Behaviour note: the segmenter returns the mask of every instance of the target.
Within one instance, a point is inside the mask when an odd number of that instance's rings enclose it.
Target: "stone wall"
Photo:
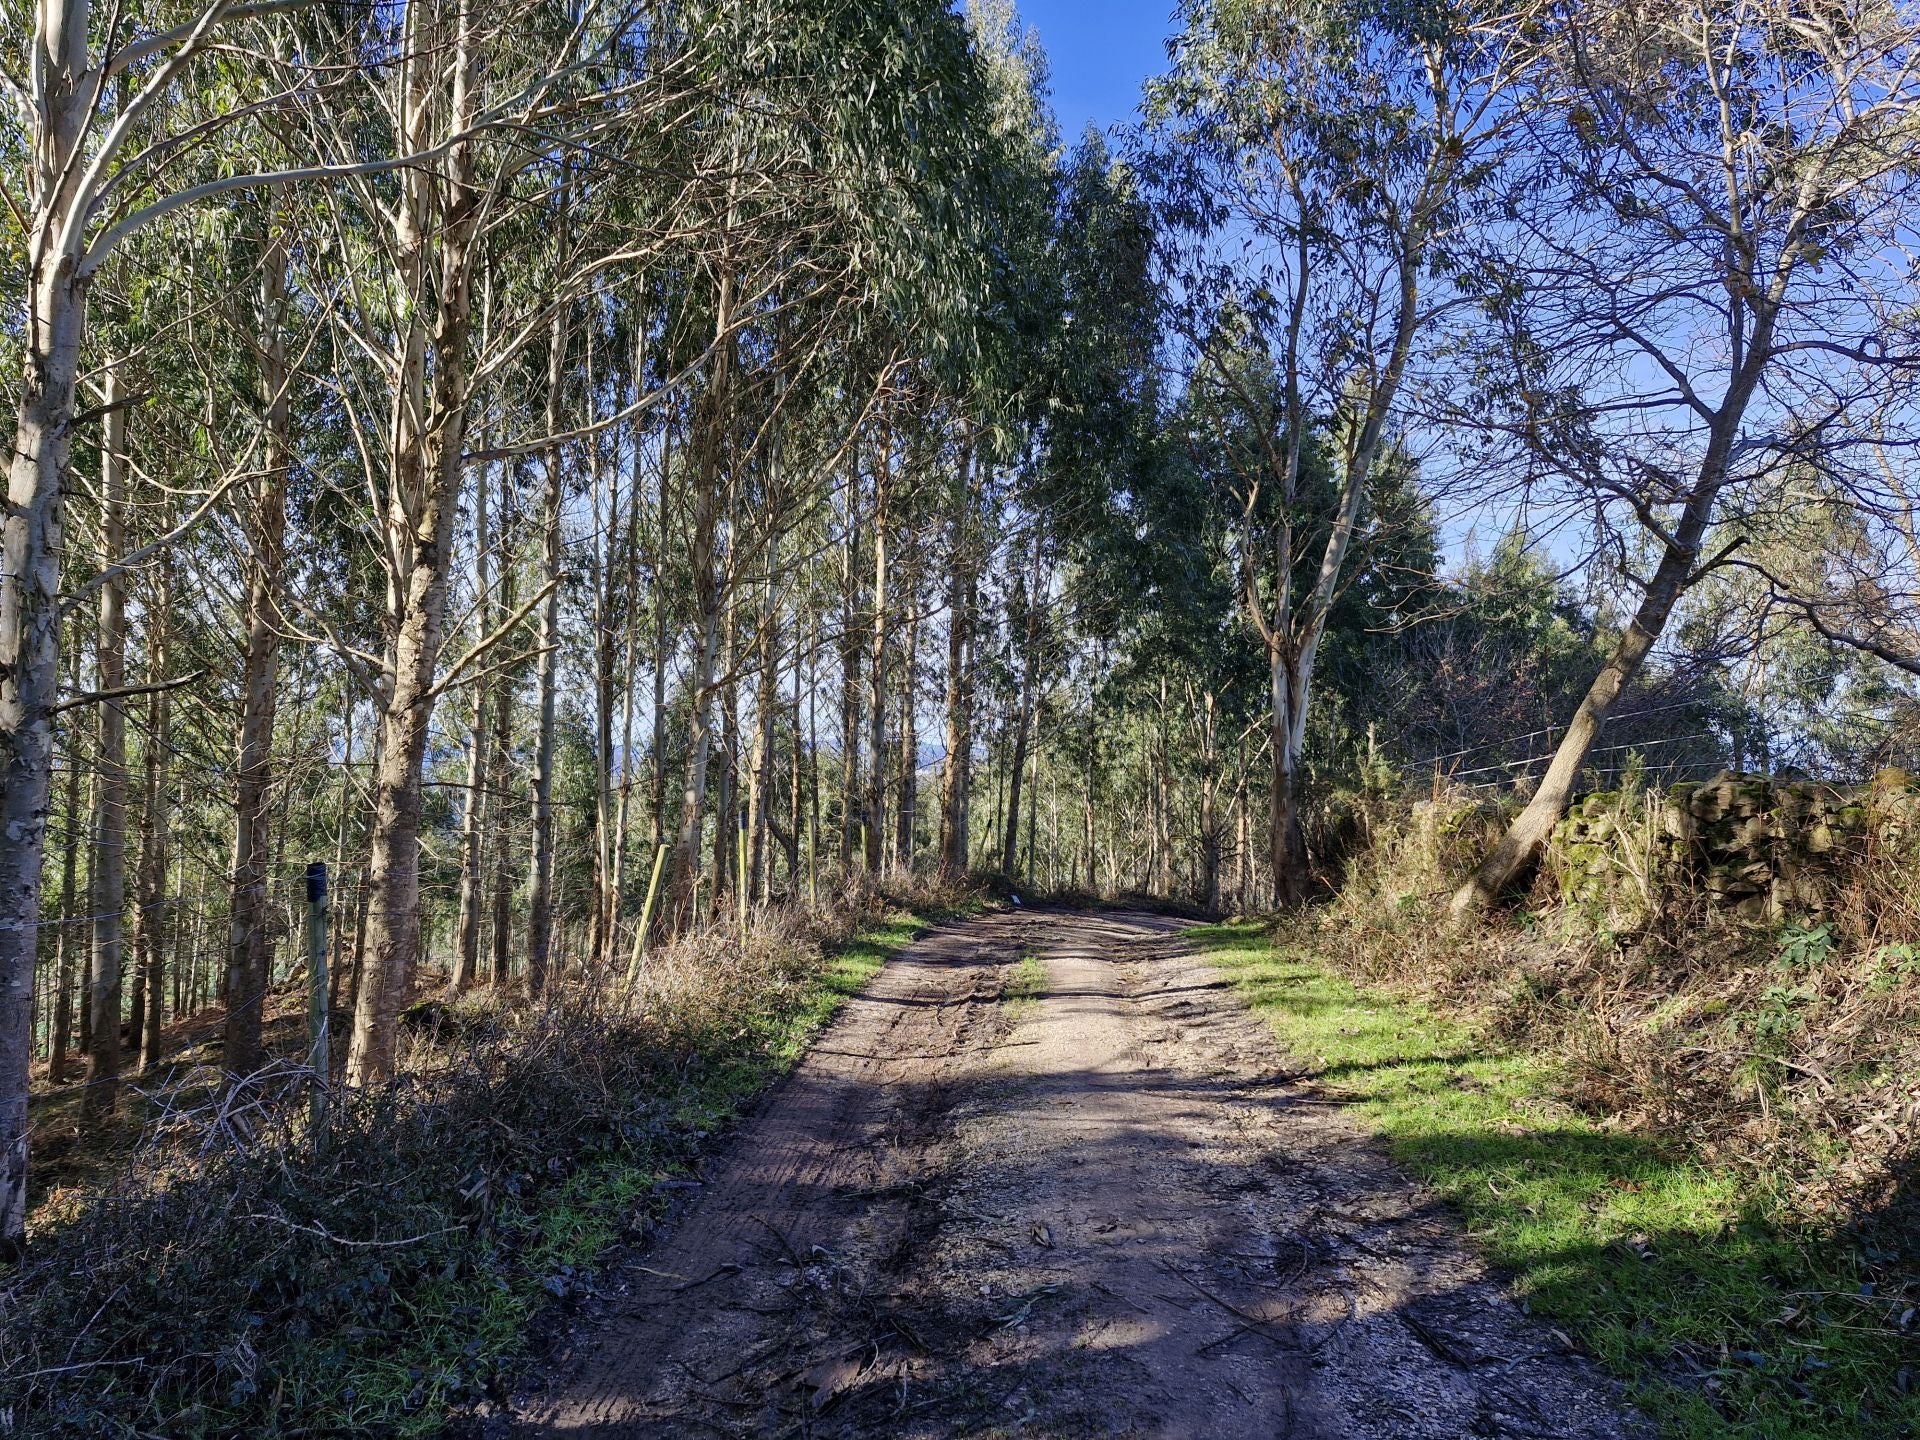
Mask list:
[[[1566,901],[1600,911],[1615,926],[1629,925],[1651,913],[1661,895],[1683,889],[1756,921],[1827,913],[1848,881],[1850,869],[1868,861],[1896,863],[1920,836],[1920,789],[1910,774],[1888,770],[1860,786],[1839,786],[1808,780],[1725,772],[1706,782],[1676,784],[1664,793],[1596,793],[1577,798],[1556,832],[1549,859]]]

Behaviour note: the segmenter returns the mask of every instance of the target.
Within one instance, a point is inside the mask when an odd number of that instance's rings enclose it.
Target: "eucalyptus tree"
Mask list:
[[[87,342],[87,298],[97,273],[124,241],[184,209],[226,193],[285,182],[314,171],[258,172],[242,162],[207,164],[229,126],[298,90],[318,72],[282,45],[278,14],[295,6],[222,0],[178,9],[156,23],[118,10],[97,17],[89,0],[47,0],[26,17],[10,10],[5,28],[9,64],[0,67],[9,142],[0,147],[23,171],[6,176],[6,208],[23,263],[15,442],[9,467],[9,509],[0,534],[0,888],[0,1246],[17,1246],[24,1228],[27,1066],[31,1043],[32,976],[59,672],[62,528]],[[217,55],[244,88],[208,117],[180,100],[207,77]]]
[[[983,530],[980,520],[979,447],[972,428],[962,423],[950,482],[945,527],[945,583],[946,639],[942,739],[944,752],[939,795],[938,855],[940,873],[949,877],[963,876],[970,869],[968,804],[971,794],[974,712],[972,674]]]
[[[1462,299],[1454,276],[1468,260],[1469,222],[1514,124],[1515,17],[1496,6],[1387,8],[1296,5],[1287,0],[1193,0],[1183,7],[1175,70],[1149,87],[1147,140],[1168,226],[1187,238],[1167,283],[1184,297],[1182,363],[1193,383],[1229,394],[1236,435],[1216,438],[1233,463],[1225,480],[1238,513],[1232,532],[1242,609],[1268,654],[1270,716],[1269,853],[1276,893],[1285,903],[1301,899],[1306,874],[1299,815],[1300,770],[1318,649],[1343,585],[1374,467],[1388,446],[1410,372],[1437,341],[1441,321]],[[1329,508],[1314,502],[1308,456],[1317,446],[1331,459],[1335,495]]]
[[[262,1011],[268,980],[268,926],[269,792],[284,622],[279,599],[285,562],[289,479],[294,443],[293,410],[297,341],[290,274],[293,250],[300,240],[289,207],[270,193],[248,207],[255,231],[236,258],[255,260],[257,280],[237,286],[234,333],[252,337],[249,396],[262,430],[257,479],[238,496],[245,515],[244,599],[238,625],[242,637],[234,783],[235,814],[225,990],[224,1066],[235,1075],[249,1074],[260,1065]]]
[[[684,910],[697,882],[714,702],[729,679],[719,660],[725,619],[748,551],[732,543],[744,485],[761,483],[774,434],[764,425],[729,432],[725,389],[752,384],[760,370],[785,398],[765,408],[779,430],[813,390],[837,397],[833,426],[808,455],[783,453],[777,462],[777,484],[838,485],[849,538],[862,506],[846,477],[862,454],[872,456],[878,416],[908,359],[947,365],[971,347],[979,293],[978,244],[985,176],[979,161],[980,81],[963,27],[944,7],[926,1],[887,9],[828,2],[778,17],[786,35],[739,82],[768,103],[730,113],[714,142],[751,157],[761,181],[725,193],[721,244],[699,258],[700,287],[714,313],[713,334],[728,332],[698,384],[688,437],[695,634],[687,773],[677,826],[676,891]],[[842,748],[849,763],[861,748],[857,734]]]
[[[1565,805],[1596,736],[1653,651],[1685,591],[1733,557],[1731,541],[1709,554],[1717,524],[1784,465],[1844,466],[1879,443],[1911,443],[1915,293],[1907,254],[1920,200],[1920,10],[1904,2],[1818,11],[1787,0],[1713,0],[1676,9],[1614,4],[1550,11],[1527,37],[1530,82],[1521,101],[1533,163],[1507,238],[1524,284],[1495,292],[1502,341],[1491,415],[1549,481],[1651,550],[1651,573],[1620,576],[1640,596],[1632,617],[1571,717],[1535,794],[1452,903],[1457,916],[1485,907],[1528,872]]]
[[[1048,418],[1057,354],[1049,354],[1062,320],[1059,244],[1060,134],[1048,102],[1048,59],[1036,33],[1023,25],[1012,0],[969,0],[966,20],[986,93],[976,122],[979,163],[992,182],[979,198],[985,270],[971,353],[962,369],[938,374],[928,413],[943,415],[951,436],[943,449],[947,479],[941,517],[946,643],[942,705],[943,756],[939,794],[938,855],[943,873],[963,874],[970,866],[981,662],[994,640],[983,580],[998,565],[1025,575],[1034,565],[1031,545],[1016,555],[1021,539],[1035,534],[1031,513],[1044,501],[1021,493],[1038,475],[1036,460]],[[1005,827],[995,833],[1002,861],[1007,856]]]
[[[1197,0],[1185,7],[1175,69],[1148,91],[1148,143],[1169,226],[1187,237],[1169,281],[1185,295],[1185,367],[1195,381],[1234,395],[1239,459],[1226,482],[1238,515],[1231,533],[1243,611],[1268,653],[1271,761],[1267,839],[1276,895],[1291,903],[1305,892],[1298,789],[1317,651],[1342,586],[1373,469],[1390,440],[1405,382],[1454,304],[1475,202],[1488,186],[1513,123],[1513,17],[1497,7],[1325,8],[1264,0]],[[1332,459],[1332,507],[1315,504],[1308,456],[1318,446]]]
[[[1046,387],[1042,448],[1025,499],[1031,511],[1027,580],[1012,623],[1023,630],[1023,699],[1016,713],[1009,781],[1010,824],[1002,837],[1003,865],[1013,870],[1022,791],[1031,841],[1040,796],[1023,778],[1024,764],[1051,683],[1063,674],[1072,646],[1106,655],[1102,670],[1124,669],[1140,630],[1153,624],[1149,611],[1163,598],[1142,584],[1151,554],[1184,553],[1186,513],[1170,529],[1147,515],[1161,489],[1164,424],[1160,375],[1163,304],[1155,268],[1155,221],[1133,165],[1111,154],[1103,137],[1090,130],[1065,160],[1059,178],[1049,273],[1055,311],[1037,366]],[[1128,685],[1088,685],[1088,712],[1080,719],[1083,732],[1098,724],[1094,703],[1116,704]],[[1081,746],[1083,763],[1096,759],[1092,745]]]
[[[558,317],[608,270],[650,253],[656,241],[617,228],[618,212],[595,227],[563,227],[528,245],[529,218],[586,183],[572,151],[665,115],[679,102],[684,56],[631,53],[633,15],[615,6],[590,5],[568,18],[528,3],[481,14],[463,0],[438,0],[368,17],[357,38],[365,53],[357,88],[332,102],[387,136],[387,148],[420,157],[393,180],[370,176],[334,192],[334,231],[359,268],[335,314],[339,345],[362,353],[339,395],[355,422],[385,581],[383,632],[377,652],[331,637],[375,697],[379,717],[368,871],[368,918],[347,1074],[353,1084],[385,1080],[395,1064],[398,1016],[418,961],[423,763],[436,701],[559,582],[557,576],[463,655],[443,667],[458,504],[470,465],[551,452],[567,438],[550,408],[528,427],[535,432],[474,452],[467,443],[475,390],[492,384],[553,333]],[[532,272],[512,313],[494,316],[484,353],[476,345],[475,290],[489,255],[510,242]],[[357,144],[358,127],[335,125],[327,109],[311,115],[305,139],[318,148]],[[562,156],[546,140],[556,131],[571,138]]]

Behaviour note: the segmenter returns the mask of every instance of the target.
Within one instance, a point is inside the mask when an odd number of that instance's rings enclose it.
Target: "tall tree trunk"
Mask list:
[[[63,808],[64,828],[61,850],[60,920],[55,947],[55,995],[49,1063],[49,1084],[64,1084],[73,1041],[75,969],[73,959],[81,939],[77,934],[76,875],[81,836],[90,822],[81,812],[81,726],[71,723],[66,727],[67,771]],[[76,679],[73,688],[77,690],[79,646],[73,647],[69,669]]]
[[[421,165],[403,173],[395,239],[410,317],[393,403],[386,547],[394,572],[389,577],[389,652],[375,783],[368,883],[369,920],[347,1067],[348,1084],[364,1086],[388,1080],[397,1062],[398,1018],[411,984],[419,943],[419,833],[422,805],[422,766],[435,697],[434,682],[444,635],[449,560],[468,414],[473,271],[479,202],[473,186],[474,144],[454,142],[440,166]],[[475,116],[476,23],[466,6],[458,6],[458,33],[451,57],[425,42],[423,29],[408,38],[407,111],[422,129],[438,118],[452,135],[466,131]],[[448,106],[426,104],[439,82],[419,74],[424,66],[448,67]],[[409,29],[431,24],[417,4],[407,11]],[[426,134],[405,136],[411,152],[427,151]]]
[[[261,279],[261,324],[265,342],[259,354],[258,373],[266,417],[265,468],[254,510],[247,569],[241,695],[237,737],[233,863],[227,947],[223,1064],[231,1075],[248,1075],[262,1064],[261,1024],[270,960],[267,887],[270,834],[269,795],[282,631],[276,598],[285,556],[286,493],[291,451],[289,373],[285,346],[287,257],[284,236],[273,232],[268,238]]]
[[[808,639],[807,726],[808,847],[808,895],[810,904],[817,904],[817,886],[822,820],[821,775],[818,720],[820,634],[818,610],[810,614]]]
[[[1305,688],[1289,658],[1280,647],[1269,647],[1272,771],[1269,799],[1269,847],[1277,905],[1294,908],[1306,897],[1306,856],[1299,811],[1299,743],[1303,732]]]
[[[1014,733],[1007,767],[1006,812],[1001,838],[1000,870],[1009,878],[1016,873],[1019,821],[1023,796],[1023,783],[1030,737],[1030,708],[1028,690],[1032,680],[1030,674],[1025,677],[1014,720]]]
[[[492,743],[488,725],[491,693],[498,683],[491,674],[475,681],[461,850],[461,879],[455,967],[451,978],[451,990],[457,994],[469,989],[477,980],[485,881],[484,856],[487,816],[491,810],[489,752]],[[489,635],[502,618],[491,577],[491,536],[489,520],[489,475],[483,471],[476,482],[474,530],[476,606],[476,626],[479,636]]]
[[[122,991],[127,795],[125,699],[115,697],[100,703],[91,877],[92,945],[89,992],[92,1032],[83,1114],[91,1125],[112,1114],[117,1103],[122,1057]],[[104,390],[107,408],[101,466],[101,564],[115,565],[126,552],[125,515],[127,469],[125,391],[118,367],[109,362]],[[125,582],[116,576],[100,589],[96,670],[99,688],[107,695],[126,686]]]
[[[774,579],[779,563],[777,534],[769,541],[767,582],[759,626],[759,665],[755,712],[755,734],[749,768],[749,806],[750,872],[746,879],[749,901],[768,898],[772,887],[768,845],[775,774],[775,724],[781,701],[779,682],[782,655],[778,601]]]
[[[1034,882],[1037,845],[1039,798],[1039,760],[1042,750],[1037,711],[1034,717],[1034,729],[1030,747],[1030,767],[1028,779],[1027,830],[1025,881],[1030,887]]]
[[[948,878],[963,876],[970,866],[967,806],[971,780],[972,722],[973,700],[970,667],[971,643],[977,599],[971,530],[973,448],[970,440],[962,451],[957,502],[950,526],[947,608],[947,652],[944,741],[945,755],[941,782],[940,868]]]
[[[719,781],[714,810],[712,911],[717,917],[726,913],[724,908],[740,878],[735,875],[739,762],[739,608],[737,591],[729,584],[724,609],[725,614],[719,678]]]
[[[452,540],[446,520],[436,519],[434,535],[416,551],[405,607],[406,616],[393,648],[393,695],[381,718],[381,740],[374,776],[374,807],[368,871],[368,922],[346,1079],[353,1086],[377,1085],[391,1077],[397,1061],[399,1013],[405,1005],[419,951],[419,839],[422,811],[422,768],[433,707],[432,685],[442,639],[446,578],[441,558]],[[441,508],[449,516],[454,507],[447,495]]]
[[[793,690],[790,698],[789,717],[791,732],[788,809],[788,830],[778,836],[786,854],[789,897],[798,897],[802,892],[801,869],[801,838],[805,824],[804,807],[805,744],[802,717],[802,691],[803,681],[801,655],[798,646],[798,613],[794,616],[796,644],[793,659]]]
[[[700,846],[705,818],[707,775],[712,745],[712,720],[725,588],[718,570],[722,500],[720,484],[727,435],[725,405],[730,390],[734,344],[727,337],[731,329],[734,281],[730,268],[723,268],[718,288],[715,320],[717,344],[707,387],[699,398],[694,426],[694,525],[690,552],[697,631],[693,674],[690,679],[689,755],[679,817],[675,863],[677,920],[684,923],[694,920],[701,861]],[[724,837],[728,818],[722,814],[717,827]]]
[[[636,670],[639,650],[641,575],[641,537],[644,512],[644,487],[641,483],[643,430],[637,422],[632,430],[632,463],[628,476],[627,512],[620,579],[624,613],[623,619],[620,771],[611,872],[607,897],[606,939],[609,951],[599,962],[611,970],[621,955],[619,924],[623,908],[631,844],[631,819],[635,773],[634,746]],[[646,368],[645,327],[637,327],[630,373],[632,394],[637,397],[645,387]],[[609,593],[614,585],[609,575]]]
[[[592,514],[592,529],[587,550],[592,601],[594,819],[593,823],[593,867],[589,895],[586,964],[595,967],[606,958],[614,859],[613,698],[617,639],[613,620],[616,595],[620,528],[618,482],[610,479],[604,489],[601,465],[601,434],[585,436],[586,487]],[[586,328],[583,392],[590,407],[597,389],[595,330],[590,323]]]
[[[1244,735],[1236,747],[1236,779],[1233,802],[1236,843],[1236,897],[1239,909],[1253,909],[1253,851],[1251,831],[1251,809],[1248,788],[1248,769]]]
[[[878,873],[882,868],[887,808],[886,777],[890,768],[886,735],[888,680],[887,656],[890,618],[888,594],[891,451],[891,437],[885,437],[880,445],[875,469],[874,562],[870,624],[870,769],[865,861],[870,872]]]
[[[342,707],[342,759],[336,796],[335,846],[331,881],[332,897],[331,904],[336,915],[341,914],[343,897],[352,893],[347,866],[350,820],[355,808],[353,804],[352,768],[354,733],[355,698],[350,689]],[[329,1026],[328,1078],[332,1079],[336,1073],[335,1058],[340,1052],[341,1027],[332,1022],[338,1010],[350,924],[336,918],[330,925],[328,968],[329,979],[325,1003]]]
[[[1095,792],[1098,768],[1097,676],[1089,675],[1087,719],[1085,739],[1086,761],[1083,820],[1086,851],[1086,883],[1089,892],[1098,893],[1097,854],[1095,820]]]
[[[171,781],[167,759],[170,752],[171,691],[157,688],[148,698],[143,817],[143,841],[137,894],[136,943],[143,983],[144,1006],[136,1007],[132,1018],[139,1039],[142,1071],[153,1072],[162,1060],[166,955],[165,930],[170,865]],[[164,683],[168,673],[168,647],[173,585],[172,562],[162,559],[154,587],[148,621],[147,682]]]
[[[622,665],[621,736],[619,755],[619,779],[614,819],[611,873],[608,883],[606,933],[608,953],[599,959],[604,966],[616,965],[620,951],[619,932],[631,846],[631,819],[635,773],[634,748],[636,667],[638,662],[639,592],[638,535],[641,490],[636,463],[629,500],[631,518],[626,544],[626,572],[623,580],[625,616]]]
[[[1217,800],[1220,782],[1217,739],[1216,698],[1211,689],[1204,692],[1198,718],[1200,733],[1200,799],[1201,895],[1209,912],[1217,912],[1221,905],[1221,869],[1222,849]]]
[[[560,575],[564,486],[560,452],[556,446],[546,456],[543,513],[543,568],[547,594],[541,609],[538,670],[538,729],[536,750],[526,974],[529,994],[537,997],[544,992],[550,967],[553,925],[554,841],[553,788],[556,760],[560,629]],[[563,312],[556,311],[549,339],[547,422],[549,433],[559,432],[566,333]]]
[[[919,734],[916,711],[916,700],[920,622],[916,593],[919,586],[915,582],[907,587],[901,646],[901,661],[895,849],[895,863],[909,870],[913,868],[915,853],[915,830],[919,804],[918,777]]]
[[[187,864],[184,854],[177,869],[171,908],[173,919],[170,973],[172,977],[171,1011],[177,1018],[195,1008],[195,998],[190,971],[197,958],[189,942],[196,916],[190,919],[187,902]],[[184,807],[188,796],[188,782],[183,777],[175,803]],[[205,881],[203,873],[201,884],[204,890]]]
[[[652,684],[651,737],[649,747],[649,780],[650,840],[655,849],[666,839],[666,807],[667,761],[666,749],[668,641],[667,606],[656,585],[652,600],[654,615],[654,649],[652,659]]]
[[[690,694],[689,750],[677,832],[675,866],[678,920],[682,923],[693,921],[701,866],[701,843],[704,826],[707,777],[712,741],[713,692],[720,638],[720,618],[716,611],[711,574],[704,582],[696,572],[696,590],[709,590],[702,604],[701,628],[697,634],[694,670],[688,682]]]
[[[617,650],[614,616],[619,530],[616,518],[619,507],[617,493],[608,494],[606,514],[600,514],[601,489],[598,437],[588,437],[589,483],[595,509],[594,586],[596,616],[594,655],[594,701],[595,861],[587,956],[592,965],[603,965],[609,954],[608,935],[613,916],[615,881],[614,707],[615,670]]]
[[[655,548],[651,568],[653,579],[651,598],[654,627],[650,760],[650,840],[655,849],[667,838],[666,706],[669,653],[668,607],[659,579],[667,548],[672,446],[674,428],[671,414],[663,428],[656,506]]]
[[[1563,814],[1580,769],[1619,698],[1637,676],[1685,588],[1709,522],[1717,488],[1700,494],[1686,509],[1631,622],[1579,704],[1535,794],[1470,879],[1455,893],[1449,909],[1456,920],[1489,906],[1527,875]]]
[[[1167,682],[1163,673],[1159,681],[1151,780],[1152,810],[1150,823],[1152,847],[1148,881],[1149,892],[1163,895],[1172,894],[1169,813],[1171,804],[1170,787],[1170,753],[1167,712]]]
[[[1761,309],[1719,410],[1715,414],[1691,489],[1634,618],[1579,704],[1536,793],[1474,874],[1453,897],[1449,909],[1456,921],[1491,905],[1530,871],[1563,812],[1582,764],[1620,696],[1633,681],[1664,630],[1677,601],[1696,577],[1695,568],[1720,495],[1728,483],[1738,435],[1746,410],[1772,357],[1774,310]]]
[[[372,891],[370,881],[372,822],[369,816],[366,827],[365,849],[359,880],[354,889],[352,936],[347,969],[347,1007],[357,1013],[361,994]],[[383,730],[379,718],[379,711],[375,710],[373,717],[375,729],[372,753],[369,764],[368,794],[375,776],[380,772],[380,752]]]
[[[842,553],[842,621],[839,647],[841,675],[840,733],[842,818],[841,823],[841,858],[850,872],[863,832],[863,813],[860,789],[861,664],[862,660],[859,589],[858,466],[850,470],[848,492],[845,541]]]
[[[993,806],[983,839],[989,847],[998,847],[998,838],[1003,832],[1005,816],[1004,806],[1005,802],[1006,758],[1009,746],[1008,733],[1011,722],[1011,712],[1003,711],[994,716],[997,721],[995,740],[989,743],[989,761],[992,771]]]
[[[515,786],[512,740],[515,692],[512,674],[504,672],[498,676],[493,708],[491,744],[494,795],[489,810],[489,856],[490,920],[488,985],[496,990],[508,984],[511,978],[512,906],[514,879],[512,836],[514,805],[510,803]],[[510,613],[514,603],[511,571],[503,565],[501,583],[503,612]]]
[[[53,712],[59,685],[59,590],[63,499],[68,476],[88,272],[64,246],[86,169],[81,157],[99,78],[88,62],[89,6],[82,0],[40,5],[34,40],[37,99],[32,223],[24,245],[22,350],[15,441],[8,469],[8,503],[0,522],[0,831],[8,840],[0,849],[0,1257],[17,1251],[23,1242],[26,1210],[29,1075],[33,1045],[33,986],[46,822],[51,786]]]
[[[1042,576],[1042,533],[1037,519],[1032,533],[1023,620],[1022,675],[1008,780],[1008,815],[1002,838],[1001,871],[1010,877],[1015,875],[1024,774],[1037,702]]]

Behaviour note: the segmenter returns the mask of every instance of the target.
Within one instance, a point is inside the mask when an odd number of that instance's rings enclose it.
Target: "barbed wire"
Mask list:
[[[1588,751],[1588,757],[1630,750],[1644,750],[1662,746],[1686,743],[1702,739],[1718,739],[1714,732],[1706,731],[1687,735],[1640,741],[1625,742],[1615,745],[1595,748]],[[1450,772],[1446,778],[1453,779],[1475,775],[1520,769],[1544,761],[1551,761],[1557,751],[1546,751],[1518,760]]]
[[[1419,760],[1408,762],[1409,768],[1425,768],[1449,759],[1453,759],[1562,732],[1566,729],[1565,723],[1518,735],[1510,736]],[[1646,708],[1609,717],[1607,723],[1616,724],[1650,715],[1666,713],[1674,710],[1699,707],[1704,701],[1695,699]]]

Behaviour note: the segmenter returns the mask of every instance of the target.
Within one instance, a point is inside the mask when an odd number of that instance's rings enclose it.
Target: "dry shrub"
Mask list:
[[[525,1319],[528,1289],[564,1293],[573,1282],[544,1229],[555,1195],[609,1164],[641,1176],[685,1161],[780,1059],[793,1037],[791,1017],[814,1005],[825,947],[845,939],[887,903],[862,884],[821,912],[763,914],[743,944],[727,927],[704,928],[656,951],[638,978],[562,976],[537,1005],[481,994],[410,1010],[403,1079],[374,1093],[332,1095],[332,1122],[317,1136],[305,1122],[310,1075],[279,1065],[234,1088],[181,1090],[108,1189],[45,1207],[35,1218],[30,1258],[0,1280],[0,1435],[368,1433],[482,1390]],[[650,1208],[643,1190],[624,1222],[644,1228]]]
[[[1561,902],[1549,867],[1520,911],[1463,931],[1447,923],[1445,903],[1476,853],[1450,844],[1467,810],[1429,802],[1376,831],[1375,847],[1352,860],[1340,893],[1307,920],[1312,945],[1357,979],[1391,985],[1559,1062],[1566,1100],[1591,1117],[1694,1149],[1716,1163],[1746,1169],[1752,1188],[1792,1213],[1828,1222],[1876,1216],[1900,1202],[1920,1146],[1920,879],[1911,863],[1868,854],[1852,865],[1830,914],[1765,924],[1744,921],[1675,885],[1658,891],[1640,929],[1615,932],[1592,906]]]

